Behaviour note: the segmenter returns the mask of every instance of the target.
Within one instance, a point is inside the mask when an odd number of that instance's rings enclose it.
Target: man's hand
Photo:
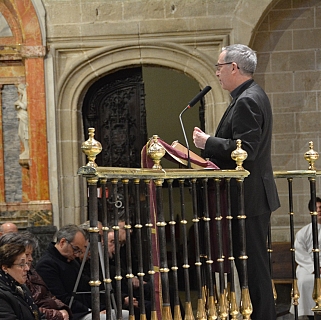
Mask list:
[[[129,304],[129,298],[128,296],[124,298],[124,306],[128,306]],[[133,305],[134,307],[138,307],[138,302],[136,298],[133,298]]]
[[[136,277],[135,276],[132,280],[132,283],[134,288],[138,288],[140,284],[139,279]]]
[[[204,133],[200,128],[196,127],[194,127],[193,136],[193,141],[196,147],[201,149],[205,149],[205,145],[207,140],[210,136],[210,135]]]

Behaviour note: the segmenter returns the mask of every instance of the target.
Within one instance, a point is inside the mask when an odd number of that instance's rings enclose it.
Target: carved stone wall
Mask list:
[[[229,102],[229,94],[221,89],[213,68],[222,46],[232,43],[242,43],[251,45],[258,53],[258,69],[255,78],[265,89],[270,96],[275,116],[272,159],[275,169],[307,169],[303,156],[308,147],[308,142],[313,139],[316,151],[321,151],[319,122],[320,124],[320,58],[318,42],[321,24],[320,1],[304,0],[300,1],[278,0],[209,0],[177,1],[139,0],[127,1],[101,0],[91,1],[69,0],[62,1],[46,0],[33,0],[41,30],[47,31],[42,43],[26,43],[22,51],[29,55],[29,46],[33,46],[32,56],[38,57],[36,46],[45,45],[48,50],[45,60],[46,101],[45,98],[48,138],[50,199],[53,203],[53,213],[55,226],[71,222],[80,223],[85,218],[86,206],[86,189],[83,181],[76,174],[78,168],[86,162],[79,146],[84,139],[81,109],[88,88],[99,79],[117,70],[135,66],[148,65],[177,70],[196,80],[202,88],[208,84],[214,89],[205,96],[205,117],[206,131],[211,134],[215,132],[216,125]],[[279,227],[278,237],[284,240],[282,227],[288,224],[287,183],[277,182],[283,206],[272,216],[273,224]],[[310,219],[305,216],[309,185],[305,182],[295,186],[295,209],[298,214],[298,224],[302,225]],[[39,148],[34,145],[40,165],[34,167],[31,175],[35,180],[42,176],[44,157]],[[6,18],[6,5],[12,1],[0,2],[0,10]],[[32,115],[38,125],[45,118],[38,119],[37,111],[39,101]],[[16,29],[19,24],[14,24],[13,34],[22,41]],[[41,194],[34,179],[31,188]],[[39,134],[39,129],[35,123],[34,134]],[[31,59],[27,72],[32,71]],[[32,91],[33,97],[37,97],[37,92]],[[47,131],[41,126],[42,132]]]
[[[35,9],[33,2],[39,4],[39,0],[11,1],[0,1],[0,104],[1,108],[0,121],[0,222],[9,221],[17,223],[19,227],[23,228],[33,225],[52,224],[52,209],[49,198],[47,135],[44,66],[43,62],[46,51],[44,44],[45,36],[38,18],[41,14],[41,7]],[[20,96],[17,95],[17,88],[21,89]],[[43,217],[40,219],[34,218],[39,214]]]

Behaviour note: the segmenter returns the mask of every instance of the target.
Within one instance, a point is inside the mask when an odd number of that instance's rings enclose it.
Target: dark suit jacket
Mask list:
[[[52,294],[56,296],[60,300],[67,305],[69,304],[80,268],[78,261],[74,260],[69,262],[66,258],[61,255],[59,251],[55,247],[55,243],[51,242],[48,246],[47,250],[37,263],[36,270],[45,282]],[[78,319],[89,313],[88,309],[90,306],[86,305],[86,300],[83,294],[77,294],[72,304],[71,309],[73,315],[73,319]]]
[[[231,152],[236,149],[236,139],[242,139],[242,147],[249,155],[242,166],[251,173],[244,181],[244,190],[245,212],[246,216],[254,216],[275,211],[280,205],[272,170],[271,159],[272,112],[269,100],[266,94],[261,87],[252,80],[249,80],[242,84],[231,93],[233,100],[225,112],[218,126],[215,136],[208,139],[205,146],[205,157],[209,157],[211,161],[218,165],[222,169],[235,169],[236,164],[231,157]],[[237,214],[237,207],[235,199],[237,193],[235,183],[231,184],[232,200],[232,212],[234,216]]]

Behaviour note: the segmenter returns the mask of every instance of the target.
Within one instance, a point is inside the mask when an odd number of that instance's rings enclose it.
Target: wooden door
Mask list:
[[[86,139],[88,139],[88,127],[95,127],[95,139],[101,143],[103,149],[101,154],[97,156],[96,162],[100,166],[129,167],[140,167],[140,153],[142,148],[147,141],[147,133],[144,86],[142,75],[142,69],[140,67],[121,70],[106,76],[94,83],[89,89],[85,97],[82,111],[83,115],[84,131]]]

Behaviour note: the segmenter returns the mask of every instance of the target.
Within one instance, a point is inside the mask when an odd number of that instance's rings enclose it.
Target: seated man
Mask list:
[[[46,251],[36,265],[36,270],[43,279],[52,293],[59,299],[68,305],[73,295],[73,291],[80,269],[80,265],[76,258],[85,251],[86,237],[84,230],[75,225],[71,224],[63,227],[57,232],[57,243],[50,243]],[[92,320],[91,308],[87,300],[81,294],[75,296],[71,309],[73,315],[73,319],[86,320]],[[107,318],[103,310],[100,315],[101,320]]]
[[[108,240],[107,238],[108,243],[108,247],[110,274],[110,278],[112,279],[113,287],[116,287],[116,279],[117,271],[116,269],[114,257],[115,253],[115,237],[114,230],[110,228],[108,234]],[[122,301],[125,308],[129,308],[129,298],[128,294],[129,294],[127,279],[125,270],[121,269],[120,271],[122,279],[121,280]],[[140,315],[139,304],[136,298],[134,296],[133,298],[133,302],[135,317],[136,319],[140,319]],[[149,317],[146,318],[149,319]]]
[[[80,254],[77,259],[81,265],[83,264],[82,276],[79,282],[78,286],[77,291],[82,293],[89,302],[91,298],[90,292],[91,288],[89,282],[91,279],[91,268],[90,270],[91,262],[91,257],[90,250],[86,250],[86,253]],[[101,283],[100,288],[101,294],[100,299],[101,309],[104,310],[106,309],[106,295],[104,294],[105,290],[103,279],[103,271],[100,264],[100,279]],[[86,244],[86,248],[90,245],[89,238],[89,234],[88,230],[91,222],[87,221],[79,226],[86,232],[87,237]],[[122,310],[122,319],[128,319],[129,315],[129,310]],[[109,252],[114,252],[114,242],[108,241],[108,246]],[[123,296],[123,307],[126,309],[128,305],[128,297]],[[98,221],[99,234],[102,236],[102,225],[100,221]],[[116,308],[115,302],[111,304],[111,308]],[[116,311],[112,310],[112,316],[115,317],[115,312]],[[111,299],[111,302],[114,302],[114,299]],[[113,233],[113,229],[109,231]],[[101,250],[101,254],[103,254],[103,250]],[[101,241],[103,240],[101,236]],[[102,260],[99,261],[102,263]],[[101,242],[99,245],[103,243]]]
[[[314,319],[314,314],[311,309],[315,307],[316,303],[313,301],[312,296],[314,284],[314,266],[313,251],[312,222],[302,228],[297,232],[294,246],[295,248],[295,260],[298,265],[296,271],[296,275],[298,282],[298,288],[300,295],[298,302],[298,316],[306,315],[310,319]],[[318,226],[318,233],[319,249],[321,249],[321,198],[317,197],[316,200],[316,209],[318,214],[317,218]],[[308,206],[310,212],[313,212],[312,206],[311,199]],[[292,304],[290,311],[292,313],[294,313],[294,308]],[[320,257],[321,260],[321,254]]]

